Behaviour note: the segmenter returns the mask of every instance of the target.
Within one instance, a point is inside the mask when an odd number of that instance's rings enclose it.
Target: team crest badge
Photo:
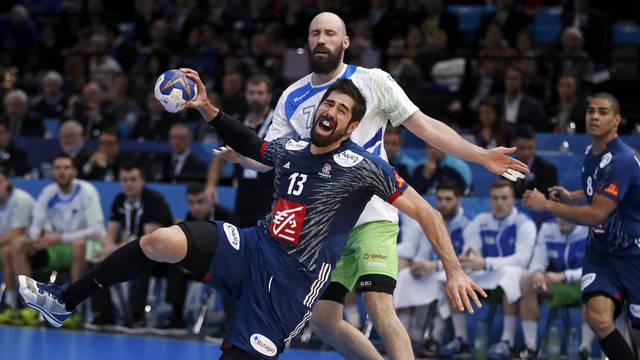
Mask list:
[[[322,169],[318,174],[320,177],[327,178],[325,179],[331,178],[331,173],[330,175],[331,169],[332,169],[330,164],[326,163],[325,163]]]

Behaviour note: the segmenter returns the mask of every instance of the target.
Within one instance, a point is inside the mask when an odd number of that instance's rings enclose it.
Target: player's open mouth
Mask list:
[[[317,127],[321,132],[326,133],[331,132],[335,127],[335,121],[324,116],[323,116],[319,118]]]

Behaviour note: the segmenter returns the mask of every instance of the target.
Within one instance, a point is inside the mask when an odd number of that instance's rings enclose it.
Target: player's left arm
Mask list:
[[[594,226],[604,223],[611,212],[613,212],[618,205],[615,201],[601,194],[594,194],[591,204],[580,206],[576,206],[568,205],[546,199],[544,195],[536,189],[526,191],[522,199],[524,206],[537,210],[546,210],[572,223]]]

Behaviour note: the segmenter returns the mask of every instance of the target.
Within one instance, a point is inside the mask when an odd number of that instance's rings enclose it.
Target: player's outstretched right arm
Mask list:
[[[236,119],[231,116],[224,113],[210,102],[207,97],[206,89],[197,72],[191,69],[181,68],[181,71],[195,82],[198,90],[198,94],[196,98],[188,102],[187,106],[198,110],[208,124],[214,127],[216,131],[228,145],[243,155],[259,161],[262,159],[262,148],[265,142],[251,130]]]

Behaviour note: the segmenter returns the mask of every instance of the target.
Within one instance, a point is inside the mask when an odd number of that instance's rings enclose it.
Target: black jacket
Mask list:
[[[549,188],[558,184],[558,175],[556,167],[548,161],[540,157],[536,156],[534,159],[529,172],[524,180],[518,181],[515,185],[516,198],[522,198],[523,193],[528,190],[536,188],[548,197],[548,188]]]
[[[179,174],[175,175],[174,174],[172,166],[172,153],[164,155],[162,170],[161,181],[174,183],[179,182],[204,181],[206,178],[206,174],[207,170],[206,165],[197,158],[192,152],[187,156]]]
[[[0,166],[7,170],[9,176],[22,176],[26,174],[31,168],[28,161],[27,153],[22,149],[12,143],[10,143],[5,150],[0,150]]]

